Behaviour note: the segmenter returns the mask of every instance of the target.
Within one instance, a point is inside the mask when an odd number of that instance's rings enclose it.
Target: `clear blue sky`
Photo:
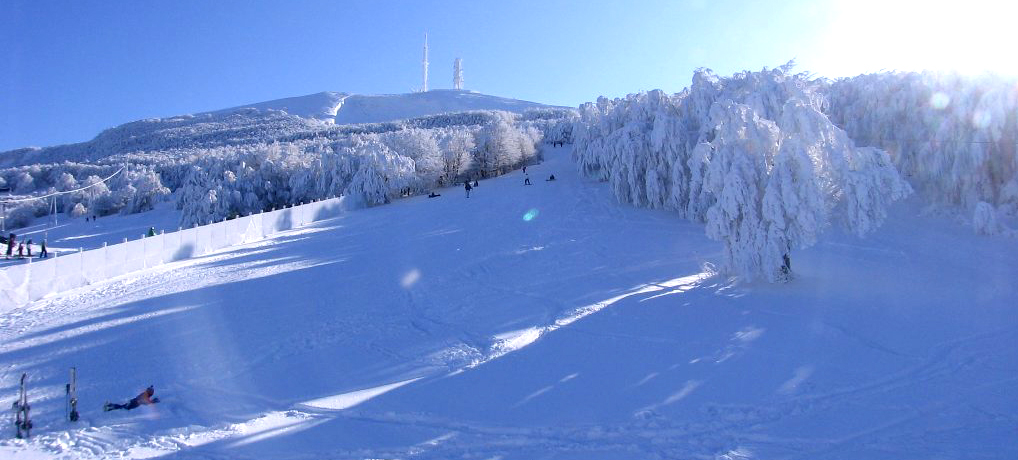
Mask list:
[[[420,86],[421,47],[425,31],[430,34],[431,88],[450,88],[453,57],[463,57],[466,88],[484,93],[573,107],[602,95],[613,97],[656,88],[675,93],[688,85],[694,68],[707,66],[722,74],[777,66],[795,57],[801,69],[833,78],[884,68],[930,66],[916,59],[897,67],[894,55],[925,56],[917,51],[945,32],[937,22],[959,13],[930,8],[916,20],[914,5],[907,0],[673,1],[485,1],[80,1],[6,0],[0,4],[0,151],[30,145],[42,146],[88,140],[105,128],[142,118],[171,116],[329,90],[369,94],[408,92]],[[920,40],[907,48],[888,46],[887,36],[903,42]],[[975,37],[985,42],[995,37]],[[927,53],[934,62],[938,53]]]

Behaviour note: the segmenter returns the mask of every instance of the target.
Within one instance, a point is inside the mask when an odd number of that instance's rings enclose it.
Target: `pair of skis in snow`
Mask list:
[[[30,415],[30,406],[28,402],[26,385],[27,373],[23,373],[21,377],[19,393],[17,401],[12,405],[15,412],[16,437],[20,439],[29,437],[32,426]],[[70,382],[65,386],[66,400],[66,409],[68,420],[72,422],[79,420],[79,415],[77,409],[76,384],[76,368],[72,367],[70,371]]]
[[[66,412],[69,421],[74,422],[80,418],[77,410],[76,383],[76,368],[72,367],[70,371],[70,381],[65,385],[66,403]]]
[[[27,373],[23,373],[20,382],[20,388],[18,398],[13,405],[13,409],[15,413],[16,438],[21,439],[29,436],[32,425],[30,417],[30,407],[27,400],[27,394],[25,385],[27,377]]]

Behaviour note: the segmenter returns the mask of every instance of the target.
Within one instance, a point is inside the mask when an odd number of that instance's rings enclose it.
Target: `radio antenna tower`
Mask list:
[[[423,79],[422,92],[428,92],[428,68],[429,64],[428,59],[428,53],[427,34],[426,32],[423,51],[422,70]]]
[[[461,58],[457,57],[454,61],[454,68],[453,83],[454,89],[459,90],[463,90],[463,79],[462,62]]]

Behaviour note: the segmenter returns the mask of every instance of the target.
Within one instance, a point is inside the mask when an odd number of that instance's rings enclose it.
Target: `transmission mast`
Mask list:
[[[459,90],[463,90],[463,79],[462,62],[461,58],[457,57],[454,61],[454,68],[453,83],[454,89]]]
[[[427,34],[425,34],[425,39],[423,51],[422,67],[423,83],[422,88],[422,92],[428,92],[428,68],[429,64],[428,59],[428,53]]]

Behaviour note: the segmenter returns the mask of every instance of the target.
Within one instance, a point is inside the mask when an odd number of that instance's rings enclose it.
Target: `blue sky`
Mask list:
[[[0,103],[0,150],[83,141],[112,126],[142,118],[171,116],[329,90],[359,93],[403,93],[419,88],[422,35],[429,33],[432,88],[451,88],[452,59],[462,57],[467,90],[572,107],[602,95],[613,97],[657,87],[674,93],[689,84],[694,68],[707,66],[722,74],[777,66],[794,58],[802,69],[833,78],[893,67],[910,70],[944,64],[943,52],[920,53],[916,50],[943,49],[948,41],[927,47],[945,32],[943,22],[959,12],[933,2],[916,3],[904,0],[752,1],[723,0],[673,1],[379,1],[34,1],[10,0],[0,3],[0,81],[4,90]],[[964,40],[993,41],[981,28],[971,28]],[[974,59],[970,51],[958,50],[958,55]],[[981,60],[964,64],[979,68]]]

